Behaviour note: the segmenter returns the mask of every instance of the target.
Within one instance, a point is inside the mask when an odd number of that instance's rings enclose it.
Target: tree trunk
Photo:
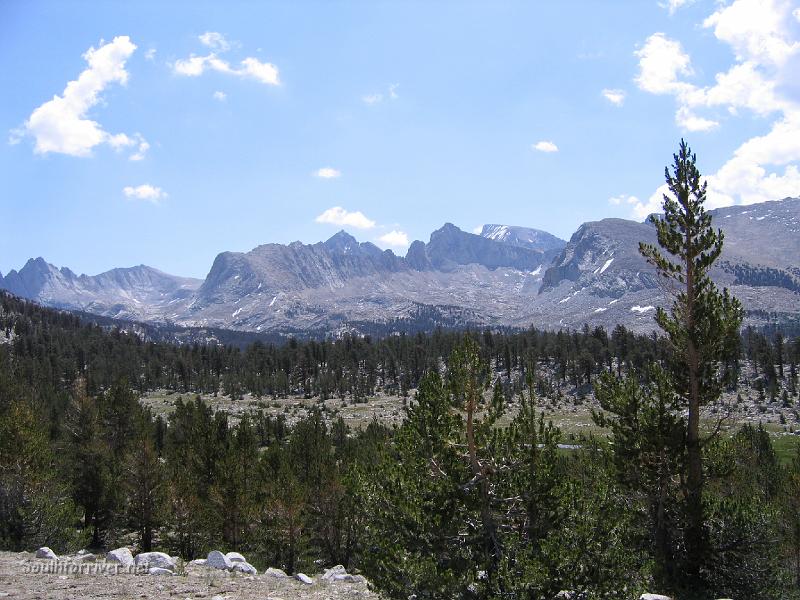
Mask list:
[[[694,254],[687,247],[686,274],[686,318],[685,325],[688,336],[686,353],[689,390],[687,436],[686,440],[687,448],[687,527],[685,537],[688,563],[687,574],[691,580],[697,581],[704,555],[705,537],[702,498],[703,479],[702,462],[702,451],[699,430],[701,399],[700,394],[699,369],[699,357],[694,338],[695,317],[694,312],[695,307]],[[691,244],[694,240],[691,231],[688,235]]]
[[[485,538],[485,545],[494,565],[499,560],[501,552],[500,544],[497,535],[497,529],[491,511],[488,477],[486,471],[481,464],[477,456],[477,449],[474,432],[474,413],[477,408],[477,391],[471,388],[468,392],[467,405],[467,428],[466,432],[471,469],[474,477],[479,478],[481,517]]]

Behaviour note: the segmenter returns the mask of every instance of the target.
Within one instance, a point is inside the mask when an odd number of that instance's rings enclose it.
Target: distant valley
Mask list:
[[[538,229],[498,224],[485,225],[480,234],[466,233],[450,223],[432,233],[428,242],[414,241],[403,257],[342,232],[319,244],[265,244],[245,253],[223,252],[217,256],[204,280],[173,276],[146,266],[114,269],[96,276],[77,275],[67,268],[57,268],[42,258],[31,259],[21,268],[0,276],[0,289],[51,307],[82,311],[104,317],[196,328],[218,328],[277,335],[303,334],[312,335],[430,330],[436,327],[505,327],[576,328],[585,324],[612,327],[618,323],[639,331],[652,330],[654,308],[668,302],[653,269],[638,254],[638,242],[655,242],[655,231],[651,224],[619,219],[583,223],[567,242]],[[713,210],[714,225],[725,232],[725,249],[713,277],[740,298],[748,312],[747,323],[796,322],[800,316],[800,198]]]

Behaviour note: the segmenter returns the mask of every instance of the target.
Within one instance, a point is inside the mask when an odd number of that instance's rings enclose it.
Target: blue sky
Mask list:
[[[35,255],[87,274],[143,263],[171,273],[203,277],[219,251],[246,251],[264,242],[322,241],[343,227],[357,237],[405,254],[405,241],[423,239],[448,220],[468,231],[485,222],[538,227],[566,238],[583,222],[613,216],[639,219],[658,205],[664,169],[682,136],[693,146],[709,182],[713,206],[800,196],[800,83],[800,6],[782,0],[577,2],[246,2],[38,2],[0,1],[0,141],[0,271],[6,273]]]

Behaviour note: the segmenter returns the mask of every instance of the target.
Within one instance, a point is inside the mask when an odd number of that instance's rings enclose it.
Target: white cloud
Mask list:
[[[397,90],[400,86],[396,83],[388,85],[386,93],[380,92],[376,92],[364,95],[361,99],[365,104],[370,105],[378,104],[387,99],[390,100],[397,100],[399,97]]]
[[[410,243],[408,236],[405,232],[397,230],[393,230],[377,238],[377,241],[387,246],[398,248],[408,247]]]
[[[694,4],[695,0],[667,0],[667,3],[659,3],[659,7],[660,6],[667,9],[670,15],[674,15],[680,8]]]
[[[173,69],[175,73],[185,76],[198,76],[202,74],[205,69],[205,64],[209,57],[201,57],[193,55],[186,59],[178,59],[173,64]]]
[[[225,92],[221,91],[216,91],[212,94],[213,98],[221,102],[224,102],[227,98],[227,96]]]
[[[348,226],[360,229],[370,229],[375,227],[376,223],[365,216],[362,212],[358,211],[350,212],[341,207],[337,206],[328,209],[315,218],[316,223],[332,224],[342,226]]]
[[[798,8],[793,11],[793,15],[798,22],[800,22],[800,8]]]
[[[11,145],[16,145],[20,143],[24,139],[27,132],[24,127],[18,127],[10,130],[9,132],[8,143]]]
[[[680,93],[689,85],[678,81],[678,75],[692,75],[693,72],[689,55],[684,52],[680,43],[667,37],[662,33],[655,33],[648,38],[642,48],[634,53],[639,59],[639,74],[635,81],[642,90],[655,94],[665,94]]]
[[[708,177],[709,191],[709,201],[718,207],[737,203],[748,204],[800,195],[800,173],[796,164],[800,159],[800,110],[795,110],[788,113],[781,119],[773,124],[771,130],[764,135],[754,137],[746,141],[734,152],[734,156],[729,160],[714,174]],[[767,166],[783,167],[783,174],[777,171],[767,172]]]
[[[559,150],[557,146],[554,142],[546,140],[542,140],[533,145],[532,148],[538,151],[548,153],[553,153]]]
[[[617,89],[603,89],[601,93],[605,99],[615,106],[623,106],[626,94],[623,90]]]
[[[179,75],[194,77],[202,75],[207,69],[244,78],[250,78],[269,85],[280,85],[279,70],[274,64],[264,63],[253,57],[249,57],[242,60],[239,68],[234,68],[226,61],[212,53],[207,56],[198,56],[192,55],[188,58],[176,60],[173,66],[174,72]]]
[[[641,90],[656,94],[670,94],[675,96],[678,103],[675,122],[682,128],[689,131],[708,131],[717,127],[720,122],[696,114],[697,110],[724,107],[730,115],[736,115],[739,108],[746,108],[762,116],[787,109],[787,104],[777,91],[781,80],[780,71],[790,57],[800,51],[800,42],[790,40],[788,22],[788,5],[780,0],[738,0],[714,13],[703,22],[704,28],[713,28],[716,39],[732,47],[737,62],[726,71],[715,74],[715,86],[699,87],[678,77],[694,75],[690,58],[679,43],[659,33],[650,36],[642,49],[635,53],[639,58],[639,75],[635,79]]]
[[[629,207],[631,216],[637,220],[643,220],[651,214],[661,212],[662,208],[663,194],[668,192],[667,185],[663,185],[644,202],[637,197],[632,195],[621,195],[609,198],[609,204],[616,206],[625,206]]]
[[[789,6],[785,0],[738,0],[720,9],[705,20],[703,26],[707,28],[713,27],[715,36],[720,40],[730,44],[734,50],[738,61],[755,60],[762,64],[781,65],[800,48],[800,43],[790,39],[787,15]]]
[[[160,188],[147,184],[143,184],[135,187],[131,186],[127,186],[123,188],[123,192],[126,197],[129,198],[148,201],[157,204],[162,199],[166,198],[169,195]]]
[[[129,160],[134,161],[139,161],[144,159],[146,154],[150,147],[150,145],[138,132],[135,136],[138,145],[134,154],[130,155]]]
[[[630,195],[620,195],[612,197],[608,200],[609,204],[617,206],[620,205],[628,204],[632,205],[638,203],[639,201],[637,197]]]
[[[212,49],[224,52],[230,49],[230,44],[223,35],[217,32],[206,32],[197,37],[202,44]]]
[[[179,75],[194,77],[202,75],[207,69],[244,78],[250,78],[269,85],[280,85],[279,70],[274,64],[264,63],[253,57],[249,57],[242,60],[239,68],[234,68],[226,61],[220,58],[213,53],[206,56],[198,56],[192,55],[188,58],[176,60],[173,64],[173,71]]]
[[[274,65],[270,63],[264,63],[253,57],[248,57],[241,61],[242,68],[233,72],[244,77],[249,77],[257,80],[264,84],[276,85],[280,84],[278,68]]]
[[[377,104],[383,100],[383,95],[380,93],[374,93],[376,94],[371,94],[363,96],[362,99],[363,102],[369,105]]]
[[[692,75],[690,60],[677,43],[667,39],[661,34],[654,34],[637,54],[640,59],[639,85],[645,92],[674,94],[677,102],[676,123],[688,131],[706,131],[720,126],[720,121],[699,115],[697,111],[725,109],[729,118],[740,117],[740,109],[746,109],[761,117],[777,116],[766,133],[744,141],[724,165],[708,176],[708,207],[761,202],[800,194],[800,99],[793,84],[800,55],[800,42],[796,39],[796,26],[792,21],[799,9],[793,11],[786,0],[736,0],[719,8],[703,22],[704,28],[712,29],[717,40],[729,46],[735,60],[728,69],[714,75],[714,85],[702,87],[680,80],[678,75]],[[632,205],[635,217],[660,210],[664,185],[646,201]],[[669,52],[647,52],[654,37],[662,49],[671,48],[671,57],[661,60],[670,76],[658,80],[653,56],[664,56]]]
[[[697,115],[687,106],[681,106],[676,113],[675,119],[677,124],[685,130],[692,132],[705,131],[709,131],[719,126],[718,122],[701,117]]]
[[[329,167],[323,167],[314,172],[314,176],[319,178],[328,179],[337,178],[341,176],[341,172],[335,168]]]
[[[149,48],[145,53],[144,55],[145,59],[149,61],[153,61],[155,58],[157,50],[154,48]]]
[[[67,84],[62,95],[57,95],[34,110],[24,125],[24,131],[35,138],[34,152],[42,154],[53,152],[77,156],[88,156],[95,146],[107,144],[117,149],[138,144],[124,133],[110,134],[97,122],[88,117],[89,110],[102,101],[101,94],[110,83],[126,84],[128,79],[125,63],[137,48],[127,36],[119,36],[96,49],[92,47],[82,56],[89,65],[77,78]]]
[[[176,60],[172,65],[174,73],[184,76],[195,77],[202,75],[205,71],[209,70],[239,77],[253,79],[262,83],[276,86],[281,84],[278,67],[271,63],[261,61],[254,57],[247,57],[241,60],[238,67],[234,67],[226,60],[219,57],[218,53],[225,52],[231,48],[232,44],[226,40],[222,34],[215,32],[207,32],[198,37],[201,43],[210,48],[212,52],[204,57],[191,54],[188,58]]]

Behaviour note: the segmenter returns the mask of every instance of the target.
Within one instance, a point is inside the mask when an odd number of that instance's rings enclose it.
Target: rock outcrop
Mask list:
[[[104,316],[201,329],[220,328],[276,335],[326,335],[348,332],[430,330],[440,327],[527,327],[558,328],[621,324],[638,331],[654,330],[653,310],[669,302],[653,268],[641,258],[638,243],[655,243],[654,226],[622,219],[605,219],[582,224],[567,243],[540,230],[503,225],[486,225],[480,236],[466,232],[449,223],[432,233],[428,242],[413,241],[404,258],[367,242],[361,243],[343,231],[320,243],[265,244],[247,252],[223,252],[217,256],[204,282],[176,277],[143,266],[109,271],[93,277],[78,276],[66,268],[58,269],[39,258],[3,276],[0,286],[18,295],[53,307],[80,310]],[[744,303],[747,325],[796,320],[800,314],[800,198],[712,210],[713,224],[725,233],[724,251],[712,275],[719,285],[726,286]]]
[[[47,547],[41,547],[36,551],[35,556],[36,558],[50,560],[57,560],[58,558],[54,551]]]
[[[226,570],[231,570],[233,566],[232,562],[226,555],[219,551],[215,550],[208,553],[206,560],[206,566],[217,569]]]
[[[145,552],[137,555],[134,559],[134,563],[136,567],[149,569],[156,568],[163,569],[174,572],[177,566],[177,560],[174,558],[163,552]]]

